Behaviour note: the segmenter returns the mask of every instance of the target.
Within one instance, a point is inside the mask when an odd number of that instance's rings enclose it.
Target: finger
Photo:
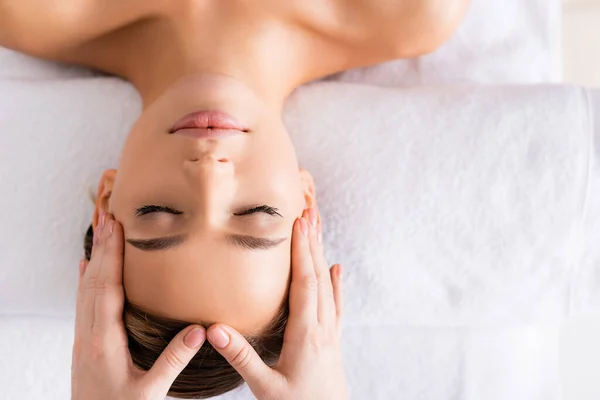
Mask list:
[[[206,330],[202,327],[197,325],[193,325],[186,328],[177,334],[161,354],[152,367],[145,375],[142,380],[144,387],[149,389],[148,391],[162,397],[166,396],[169,389],[177,377],[189,363],[205,341],[206,337]]]
[[[331,269],[331,278],[333,286],[334,299],[335,303],[336,311],[336,320],[338,328],[342,327],[341,326],[341,322],[343,313],[343,286],[341,276],[342,278],[342,265],[336,263]]]
[[[107,282],[114,285],[122,285],[124,245],[123,232],[121,224],[115,220],[112,216],[107,214],[104,229],[99,233],[98,249],[101,262],[96,272],[98,277]]]
[[[91,328],[93,324],[94,316],[94,299],[89,292],[94,290],[87,283],[87,279],[86,272],[89,268],[90,261],[86,260],[81,260],[79,266],[79,276],[77,293],[76,306],[75,333],[75,337],[76,341],[83,338],[85,334],[91,332]]]
[[[104,227],[100,234],[98,255],[101,256],[98,264],[98,268],[95,272],[96,276],[90,276],[91,284],[95,283],[95,310],[94,329],[105,330],[113,326],[123,326],[122,318],[124,302],[124,293],[122,281],[123,267],[123,232],[120,224],[110,216],[108,216]]]
[[[82,277],[85,272],[86,269],[89,261],[84,259],[81,259],[79,265],[79,277]]]
[[[263,393],[267,392],[271,393],[275,392],[274,387],[278,382],[278,374],[265,364],[245,338],[231,327],[221,324],[215,324],[208,329],[207,333],[208,339],[211,344],[229,363],[242,377],[246,382],[256,397],[261,398]]]
[[[79,280],[78,305],[80,335],[85,332],[90,332],[93,327],[95,319],[95,304],[98,282],[99,271],[103,262],[104,248],[104,242],[103,238],[106,230],[106,213],[102,212],[100,216],[99,221],[94,232],[93,249],[90,261],[83,270]]]
[[[83,276],[87,267],[88,263],[88,260],[82,259],[79,263],[79,275],[77,295],[76,310],[76,315],[81,306],[84,294],[84,283]]]
[[[335,324],[335,305],[333,295],[333,291],[329,268],[323,253],[323,246],[318,242],[319,229],[318,222],[319,218],[318,213],[314,207],[304,212],[310,224],[309,233],[309,244],[318,287],[318,300],[317,298],[318,319],[321,324]]]
[[[293,228],[291,250],[291,278],[289,302],[290,307],[289,318],[290,325],[301,324],[308,326],[316,325],[318,323],[317,310],[317,282],[308,241],[308,222],[303,218],[298,218],[295,223]]]
[[[92,250],[90,259],[93,259],[94,255],[98,248],[98,244],[101,232],[104,227],[106,218],[106,212],[102,210],[99,214],[96,226],[93,229],[93,235]]]
[[[88,264],[88,260],[80,260],[79,265],[79,277],[77,295],[76,308],[75,331],[75,343],[79,342],[81,338],[86,325],[84,314],[85,307],[83,302],[84,298],[84,289],[83,276]],[[89,329],[91,325],[88,324],[87,327]],[[74,352],[75,354],[75,347]]]

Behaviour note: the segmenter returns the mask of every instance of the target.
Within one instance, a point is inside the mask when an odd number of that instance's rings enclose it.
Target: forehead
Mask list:
[[[144,252],[126,245],[124,271],[124,284],[128,300],[143,309],[154,314],[184,321],[201,323],[207,326],[216,322],[222,322],[230,325],[244,333],[259,331],[270,322],[286,298],[290,271],[290,248],[289,241],[282,243],[279,247],[266,251],[246,251],[211,241],[195,239],[178,248],[162,252]]]

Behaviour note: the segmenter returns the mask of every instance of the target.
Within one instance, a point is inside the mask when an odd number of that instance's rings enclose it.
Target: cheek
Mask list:
[[[277,250],[280,254],[276,257],[277,261],[262,265],[262,270],[247,281],[252,283],[245,288],[249,297],[254,303],[253,307],[258,315],[262,315],[267,316],[265,320],[259,322],[259,325],[263,325],[269,322],[272,317],[281,307],[287,298],[289,287],[291,269],[290,260],[290,249],[289,242],[285,242],[287,243]]]

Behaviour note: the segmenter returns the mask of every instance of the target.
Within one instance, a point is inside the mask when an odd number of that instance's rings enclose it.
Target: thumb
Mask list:
[[[265,364],[256,352],[243,336],[232,328],[222,324],[217,324],[210,327],[207,332],[208,339],[211,344],[229,363],[242,377],[246,382],[256,397],[261,399],[261,393],[272,393],[275,391],[273,386],[277,385],[277,373]]]
[[[143,379],[145,385],[153,391],[157,391],[162,395],[166,395],[174,381],[192,359],[206,339],[206,330],[202,327],[197,325],[193,325],[186,328],[177,334],[161,354],[152,367],[146,374]]]

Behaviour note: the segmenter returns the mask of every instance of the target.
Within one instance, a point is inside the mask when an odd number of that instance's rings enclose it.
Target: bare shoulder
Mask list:
[[[140,0],[29,0],[25,1],[5,0],[0,0],[0,45],[29,54],[43,58],[54,59],[60,59],[64,53],[91,40],[151,15],[159,2]]]
[[[309,24],[337,43],[339,49],[346,52],[348,68],[376,63],[399,58],[410,58],[432,52],[450,38],[464,17],[470,0],[308,0],[301,13]]]

